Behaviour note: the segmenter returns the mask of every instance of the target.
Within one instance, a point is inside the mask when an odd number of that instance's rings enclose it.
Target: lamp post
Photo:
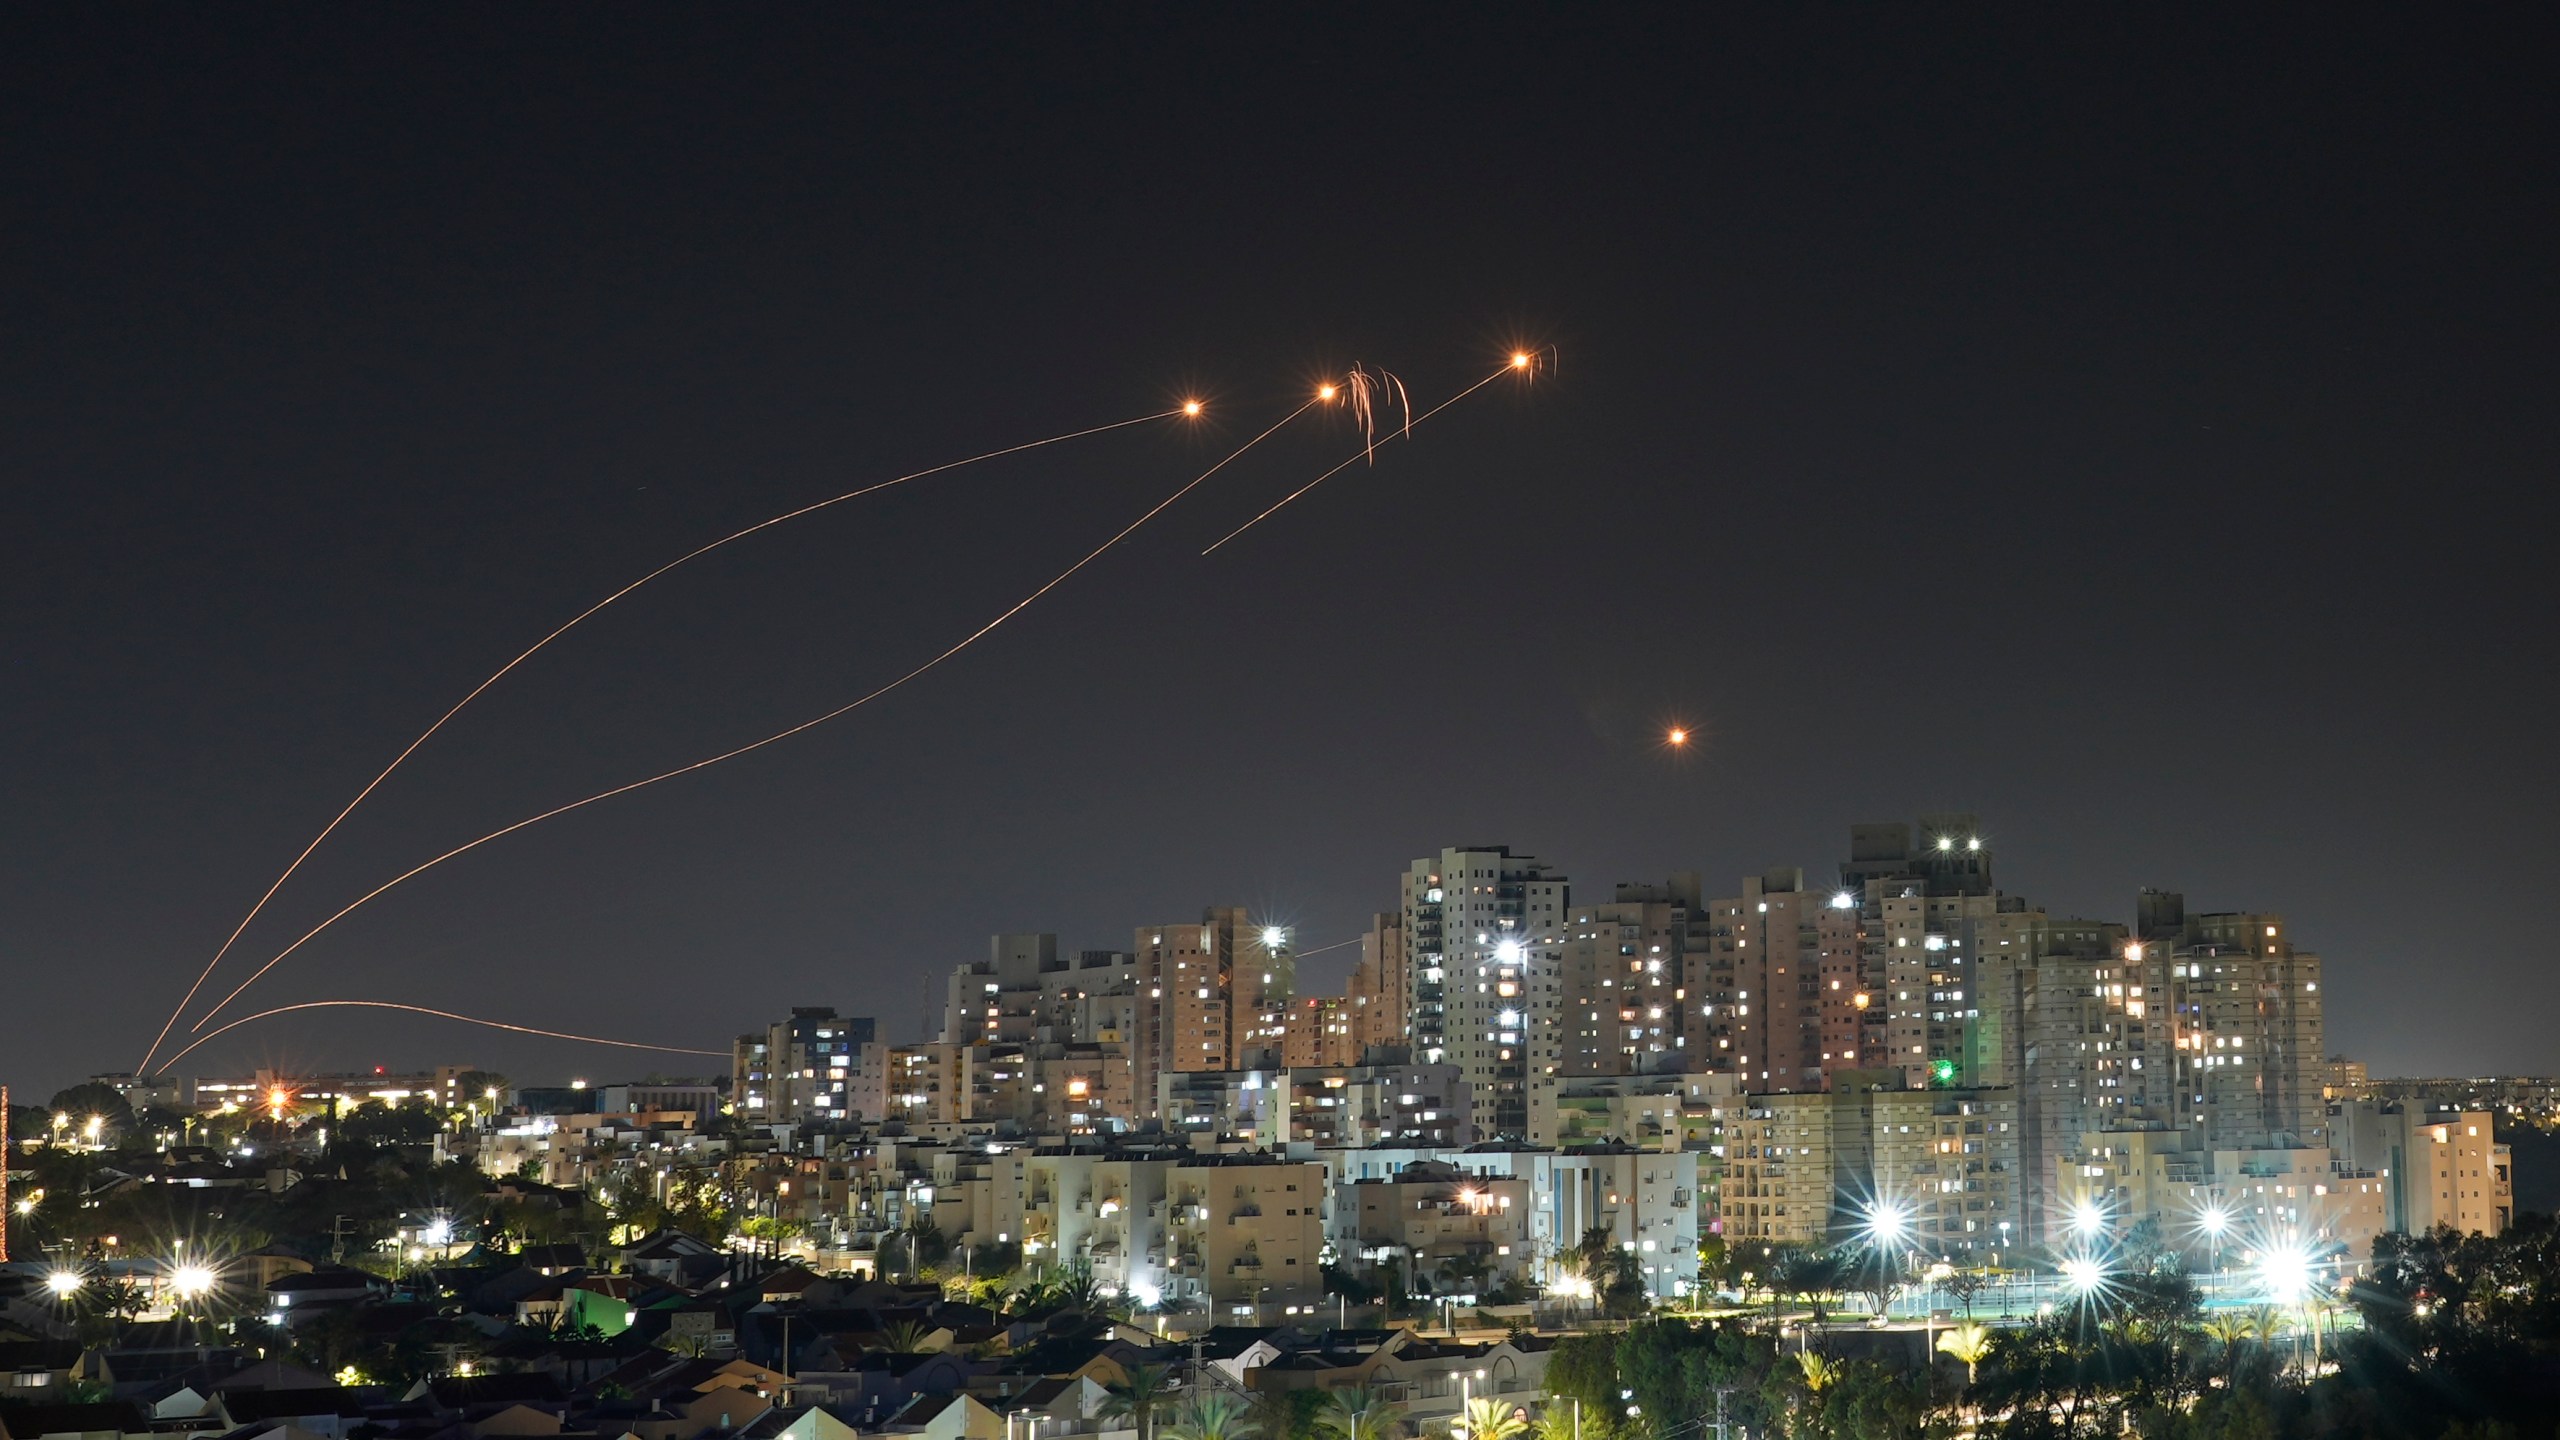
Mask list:
[[[2229,1213],[2218,1206],[2209,1206],[2200,1217],[2199,1224],[2210,1240],[2213,1260],[2210,1275],[2211,1293],[2218,1293],[2222,1287],[2220,1283],[2223,1266],[2223,1240],[2229,1224]]]

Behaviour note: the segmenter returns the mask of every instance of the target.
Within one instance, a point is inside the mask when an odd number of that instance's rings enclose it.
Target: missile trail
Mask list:
[[[233,1029],[255,1021],[290,1012],[316,1008],[357,1007],[407,1011],[522,1034],[632,1049],[689,1055],[722,1056],[730,1052],[661,1045],[567,1033],[468,1016],[412,1004],[367,1000],[318,1000],[285,1005],[235,1019],[194,1040],[168,1058],[173,1066],[188,1054]]]
[[[1328,470],[1227,534],[1200,552],[1204,556],[1212,553],[1260,523],[1331,476],[1373,454],[1377,441],[1373,438],[1361,451]],[[1514,355],[1503,367],[1418,416],[1410,416],[1398,431],[1391,432],[1386,438],[1409,437],[1413,428],[1506,374],[1527,371],[1533,358],[1523,353]]]
[[[1201,405],[1195,400],[1173,410],[1075,431],[988,452],[880,482],[778,515],[699,547],[647,573],[572,617],[480,682],[404,748],[304,848],[252,906],[176,1006],[134,1073],[149,1074],[150,1062],[209,977],[269,901],[337,827],[430,738],[497,681],[579,624],[663,575],[702,556],[768,528],[888,488],[984,461],[1148,422],[1200,414]]]
[[[953,645],[909,671],[846,704],[736,748],[540,812],[479,837],[420,864],[365,893],[280,951],[198,1019],[191,1030],[199,1031],[247,988],[296,950],[369,901],[412,878],[487,843],[562,814],[730,760],[800,734],[861,707],[900,688],[960,654],[1109,551],[1185,495],[1319,403],[1321,399],[1310,400],[1164,498],[1102,544]]]

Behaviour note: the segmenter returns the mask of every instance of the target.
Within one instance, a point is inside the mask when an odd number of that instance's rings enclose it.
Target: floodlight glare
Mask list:
[[[2298,1303],[2310,1291],[2312,1280],[2312,1257],[2308,1250],[2297,1244],[2288,1243],[2270,1247],[2260,1258],[2259,1268],[2268,1296],[2281,1303]]]
[[[1267,950],[1278,950],[1286,941],[1286,931],[1282,926],[1265,926],[1262,932],[1262,942]]]
[[[2226,1210],[2216,1207],[2205,1210],[2199,1218],[2199,1226],[2206,1234],[2217,1238],[2221,1236],[2229,1224],[2229,1215]]]
[[[2105,1284],[2106,1274],[2103,1264],[2094,1258],[2083,1256],[2075,1256],[2063,1261],[2060,1268],[2067,1285],[2075,1294],[2086,1296]]]
[[[82,1288],[86,1278],[79,1272],[66,1269],[57,1269],[47,1275],[45,1283],[48,1290],[56,1297],[68,1297]]]
[[[2073,1230],[2084,1238],[2093,1238],[2103,1233],[2108,1225],[2105,1210],[2095,1202],[2084,1200],[2075,1205],[2071,1221]]]
[[[1865,1219],[1865,1229],[1871,1242],[1880,1246],[1891,1246],[1899,1243],[1910,1230],[1910,1215],[1903,1206],[1889,1201],[1878,1201],[1868,1207]]]
[[[215,1274],[207,1267],[191,1264],[182,1264],[173,1271],[171,1277],[171,1287],[180,1297],[191,1297],[203,1294],[213,1288],[216,1282]]]

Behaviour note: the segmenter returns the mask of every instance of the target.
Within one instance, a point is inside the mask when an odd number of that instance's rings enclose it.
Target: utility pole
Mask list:
[[[332,1242],[331,1258],[333,1266],[343,1266],[345,1258],[345,1243],[350,1217],[344,1214],[338,1214],[333,1217],[331,1230]]]

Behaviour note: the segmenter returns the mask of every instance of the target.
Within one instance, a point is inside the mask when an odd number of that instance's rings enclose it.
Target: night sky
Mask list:
[[[1552,372],[1492,386],[1206,560],[1199,548],[1356,446],[1339,415],[1287,429],[977,647],[894,696],[782,746],[512,835],[386,895],[283,964],[242,1001],[369,997],[710,1049],[795,1003],[835,1003],[909,1037],[996,930],[1125,948],[1133,926],[1241,903],[1320,944],[1354,935],[1415,855],[1501,842],[1563,866],[1582,896],[1692,868],[1716,895],[1771,864],[1829,874],[1855,821],[1978,810],[2005,886],[2057,911],[2129,920],[2137,886],[2184,889],[2192,908],[2280,910],[2329,962],[2329,1042],[2385,1074],[2555,1070],[2554,750],[2554,25],[2549,9],[1415,8],[53,7],[0,19],[0,606],[0,1076],[33,1093],[134,1062],[188,981],[283,865],[417,730],[526,643],[648,568],[767,515],[942,460],[1208,397],[1209,423],[1142,426],[913,484],[746,540],[655,584],[528,663],[422,750],[303,870],[217,975],[218,991],[372,883],[500,824],[833,708],[957,641],[1354,362],[1395,372],[1428,404],[1491,371],[1513,344],[1555,347]],[[188,1069],[485,1063],[525,1081],[718,1067],[338,1010],[235,1030]],[[1676,720],[1700,736],[1677,760],[1655,741]]]

